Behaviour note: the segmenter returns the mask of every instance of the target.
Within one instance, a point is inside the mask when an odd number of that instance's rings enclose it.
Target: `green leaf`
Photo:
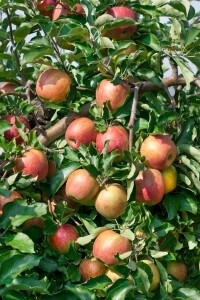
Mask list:
[[[46,55],[52,55],[54,54],[53,49],[47,46],[41,46],[37,47],[31,47],[27,53],[25,53],[22,61],[22,65],[25,65],[29,63],[32,63],[38,59],[44,57]]]
[[[180,115],[176,112],[172,111],[168,111],[159,116],[158,120],[158,124],[160,125],[164,125],[175,121],[180,121],[182,119]]]
[[[183,234],[186,239],[188,243],[189,249],[190,250],[195,249],[193,248],[197,247],[198,243],[196,240],[195,235],[190,233],[185,232],[184,234],[183,232]]]
[[[0,294],[3,300],[27,300],[27,297],[22,293],[18,291],[13,290],[9,290],[5,289],[4,290],[0,290]]]
[[[194,128],[195,120],[193,119],[189,119],[185,121],[181,126],[181,130],[180,134],[177,139],[176,144],[178,146],[182,145],[183,144],[189,144],[189,142],[192,142],[192,137]]]
[[[180,69],[182,74],[183,74],[183,78],[184,77],[186,82],[186,86],[189,91],[190,87],[190,83],[194,80],[194,75],[189,66],[182,60],[178,57],[173,57],[173,59],[177,64]]]
[[[109,278],[105,275],[100,275],[102,276],[98,276],[94,278],[90,278],[87,282],[83,284],[84,287],[90,290],[98,290],[96,289],[100,290],[104,289],[106,286],[112,283],[111,279]]]
[[[189,155],[195,159],[199,164],[200,162],[200,150],[188,144],[183,144],[179,146],[179,149],[180,151],[185,153]]]
[[[182,287],[184,288],[181,288],[177,291],[175,295],[177,297],[174,299],[179,299],[183,300],[181,299],[190,300],[198,300],[200,297],[200,291],[194,288],[195,287],[191,288],[187,287]]]
[[[140,38],[137,39],[138,42],[143,44],[155,50],[156,51],[161,51],[161,48],[160,43],[156,36],[153,34],[149,34],[150,33],[146,34],[142,34]]]
[[[194,27],[191,27],[193,28],[189,28],[186,32],[185,37],[185,47],[187,47],[193,43],[196,37],[200,34],[200,30]]]
[[[8,121],[4,120],[0,120],[0,135],[2,135],[5,131],[9,130],[12,126]]]
[[[30,32],[33,27],[34,26],[38,23],[35,22],[27,22],[23,23],[16,29],[14,33],[14,37],[17,43],[19,43],[24,40],[24,39]]]
[[[18,250],[23,253],[35,253],[34,249],[34,245],[33,241],[29,238],[29,236],[23,233],[19,232],[14,236],[9,236],[6,240],[5,244],[11,246],[13,248]]]
[[[111,287],[110,289],[109,287],[107,298],[106,296],[106,300],[125,300],[125,299],[129,292],[134,290],[135,288],[134,286],[130,284],[127,280],[122,279],[118,279]]]
[[[23,291],[21,290],[37,293],[45,294],[49,294],[48,290],[47,289],[47,284],[44,283],[37,279],[27,277],[19,276],[12,281],[12,283],[7,285],[6,290],[8,291],[14,289],[12,290],[16,290]]]

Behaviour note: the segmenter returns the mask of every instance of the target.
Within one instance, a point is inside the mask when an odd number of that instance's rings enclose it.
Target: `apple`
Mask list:
[[[160,274],[158,269],[156,265],[150,260],[142,260],[143,263],[147,264],[150,268],[152,272],[153,277],[152,278],[152,282],[151,280],[150,286],[148,291],[150,292],[155,290],[159,286],[160,280]]]
[[[178,281],[183,282],[185,281],[187,277],[187,273],[188,273],[186,265],[182,262],[174,261],[169,261],[167,264],[167,273],[170,275],[174,276]]]
[[[95,123],[90,119],[86,117],[80,117],[71,122],[69,126],[67,128],[65,133],[65,137],[67,142],[69,146],[75,150],[78,150],[81,144],[88,146],[92,142],[96,142],[97,133],[98,133],[95,129]]]
[[[154,205],[158,203],[163,199],[164,193],[164,182],[163,177],[160,171],[155,169],[147,169],[139,172],[139,173],[135,180],[136,194],[135,198],[138,203],[143,203],[147,205]]]
[[[112,230],[108,229],[100,233],[95,240],[93,246],[93,251],[92,249],[93,256],[99,259],[109,266],[114,266],[120,264],[120,261],[114,256],[118,254],[123,254],[127,252],[132,251],[132,245],[129,239]]]
[[[137,25],[128,25],[126,26],[121,26],[117,28],[107,31],[105,35],[116,40],[124,40],[129,38],[135,33],[137,29]],[[105,12],[115,18],[130,18],[136,21],[137,22],[138,21],[138,17],[136,12],[132,9],[128,7],[124,6],[117,6],[110,8]]]
[[[13,93],[16,87],[17,89],[18,85],[13,82],[6,82],[4,83],[0,86],[0,92],[5,93]]]
[[[15,164],[14,169],[13,167],[14,172],[22,172],[23,175],[31,175],[34,177],[36,177],[36,181],[40,181],[46,178],[48,173],[48,161],[46,156],[42,151],[35,148],[29,148],[23,153],[21,157],[18,157],[14,159]]]
[[[162,175],[163,175],[164,183],[165,194],[172,192],[176,187],[177,185],[177,173],[176,168],[172,165],[170,166],[166,169],[161,171]]]
[[[57,168],[56,169],[56,165],[55,161],[51,160],[49,160],[48,163],[48,169],[47,178],[49,178],[53,177],[54,173],[55,173]]]
[[[52,15],[55,5],[56,7],[57,2],[53,0],[43,0],[41,1],[37,0],[35,1],[34,1],[36,5],[37,8],[42,15],[52,17]]]
[[[119,279],[124,278],[123,275],[122,275],[118,272],[115,270],[111,268],[107,268],[105,275],[109,277],[111,280],[113,284],[115,282]],[[131,277],[130,274],[127,278],[127,280],[128,280],[130,284],[134,284],[134,282]]]
[[[54,250],[54,251],[64,255],[68,253],[70,248],[70,244],[75,242],[78,239],[79,235],[78,231],[77,230],[73,225],[69,224],[65,224],[63,225],[59,225],[54,233],[48,236],[48,242],[52,250]]]
[[[49,68],[44,71],[39,77],[36,84],[36,92],[39,97],[44,101],[50,102],[59,103],[65,100],[68,93],[70,89],[71,81],[71,79],[69,75],[65,72],[61,70],[53,68]]]
[[[81,14],[81,15],[85,16],[85,12],[82,5],[78,3],[79,4],[74,5],[76,6],[76,12],[77,14]]]
[[[95,207],[98,212],[104,217],[107,219],[114,219],[119,217],[124,211],[126,207],[127,201],[127,194],[123,186],[119,184],[108,184],[98,193],[95,199]]]
[[[30,124],[27,118],[20,116],[22,117],[17,117],[9,114],[2,117],[1,120],[5,120],[9,122],[12,126],[10,129],[5,131],[4,134],[4,138],[8,141],[10,141],[14,139],[15,138],[17,146],[23,143],[24,141],[22,137],[20,135],[17,128],[15,122],[16,117],[18,121],[18,122],[23,124],[24,126],[24,131],[25,133],[26,129],[30,130],[31,128]]]
[[[67,196],[77,202],[83,205],[89,206],[93,206],[94,205],[95,197],[98,192],[100,187],[98,182],[97,181],[87,170],[83,169],[78,169],[73,172],[70,175],[66,183],[65,191]]]
[[[58,3],[55,7],[52,14],[52,20],[54,21],[58,19],[58,18],[62,16],[66,16],[68,14],[72,13],[70,6],[66,3],[62,2],[60,3]]]
[[[11,197],[6,197],[2,195],[0,195],[0,216],[2,215],[3,211],[2,212],[3,207],[6,203],[11,202],[15,199],[20,198],[22,198],[21,194],[19,192],[15,191],[13,191],[10,196]]]
[[[54,195],[55,205],[60,202],[65,202],[67,203],[67,207],[74,210],[74,211],[78,211],[79,207],[80,207],[78,203],[74,201],[66,195],[65,188],[65,187],[63,188],[62,186],[62,188],[58,190],[58,192]]]
[[[33,217],[33,218],[26,220],[23,224],[23,228],[24,230],[28,230],[29,228],[36,227],[41,228],[39,229],[44,229],[45,227],[44,221],[42,217]]]
[[[79,266],[79,270],[81,277],[82,281],[84,282],[91,278],[92,278],[105,274],[107,267],[99,260],[93,257],[91,258],[86,258],[82,260]]]
[[[142,157],[144,156],[146,160],[144,162],[146,166],[156,169],[160,170],[164,170],[168,168],[174,161],[176,157],[177,153],[177,149],[176,146],[172,140],[171,140],[169,135],[157,134],[153,135],[149,135],[142,143],[140,149],[140,153]]]
[[[109,141],[108,146],[108,152],[110,152],[115,149],[116,149],[118,154],[122,154],[123,150],[124,149],[128,149],[129,143],[129,138],[128,133],[125,128],[119,125],[117,126],[109,126],[104,132],[100,132],[97,134],[96,141],[96,146],[97,150],[101,153],[103,152],[104,146],[106,141]]]
[[[130,93],[130,88],[128,84],[122,81],[120,84],[115,85],[113,84],[111,79],[103,79],[99,84],[96,89],[96,98],[95,102],[97,103],[99,107],[103,107],[104,102],[109,101],[108,106],[112,113],[114,113],[117,108],[123,105],[127,97]]]

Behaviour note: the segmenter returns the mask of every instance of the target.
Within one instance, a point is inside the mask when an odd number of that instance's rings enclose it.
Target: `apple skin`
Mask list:
[[[104,217],[107,219],[114,219],[119,217],[124,211],[126,207],[127,201],[127,194],[125,190],[122,185],[118,184],[109,184],[104,187],[97,195],[95,201],[95,207],[98,212]]]
[[[38,0],[34,1],[38,10],[39,10],[40,14],[42,14],[44,16],[49,16],[51,19],[52,15],[54,8],[56,5],[57,4],[56,1],[52,0],[47,0],[37,1]],[[52,6],[52,8],[51,9],[47,9],[48,6]]]
[[[33,148],[29,148],[31,149],[26,150],[21,157],[18,157],[14,160],[15,164],[14,169],[13,167],[14,172],[19,172],[21,171],[23,175],[31,175],[34,177],[38,176],[37,177],[36,181],[40,181],[46,178],[48,173],[48,161],[46,155],[40,150]]]
[[[129,38],[135,33],[137,29],[137,25],[134,25],[130,26],[121,26],[117,28],[113,29],[110,30],[106,32],[106,36],[112,38],[116,40],[124,40]],[[138,17],[136,12],[132,9],[128,7],[124,6],[117,6],[110,8],[105,12],[115,18],[130,18],[136,21],[138,21]]]
[[[43,230],[45,227],[44,221],[42,217],[33,217],[33,218],[26,220],[23,224],[23,229],[26,230],[27,230],[32,227],[37,227]]]
[[[117,233],[112,230],[106,230],[104,231],[98,235],[94,242],[93,247],[93,251],[92,249],[93,256],[99,259],[109,266],[114,266],[120,264],[120,261],[116,258],[115,257],[116,254],[122,254],[127,252],[132,251],[132,247],[131,242],[127,238],[122,236],[118,233]]]
[[[79,270],[81,277],[83,283],[91,278],[92,278],[105,274],[107,267],[99,260],[93,257],[91,258],[86,258],[82,260],[79,266]]]
[[[101,153],[103,152],[105,142],[109,140],[108,147],[108,152],[110,152],[115,149],[116,149],[118,154],[122,154],[122,150],[124,149],[128,149],[129,143],[129,138],[128,133],[125,128],[119,125],[120,126],[109,126],[106,131],[102,132],[99,132],[97,135],[96,142],[96,146],[97,150]]]
[[[15,124],[15,118],[17,118],[19,123],[25,124],[24,125],[24,131],[26,131],[26,129],[31,130],[31,127],[29,121],[24,117],[18,117],[11,115],[5,115],[0,119],[8,121],[12,126],[10,129],[4,132],[4,138],[8,141],[10,141],[14,139],[15,137],[16,141],[16,144],[19,145],[23,143],[24,142],[22,138],[19,134],[19,133]]]
[[[13,82],[6,82],[4,83],[0,86],[0,92],[7,93],[13,93],[16,87],[17,89],[18,85]]]
[[[2,212],[3,207],[6,203],[11,202],[15,199],[19,198],[23,198],[19,192],[15,191],[13,191],[10,196],[11,197],[6,197],[2,195],[0,195],[0,216],[2,215],[3,211]]]
[[[149,135],[142,143],[140,149],[140,155],[145,157],[146,159],[144,163],[147,166],[156,169],[160,170],[164,170],[168,168],[174,161],[177,155],[177,150],[176,146],[172,140],[171,140],[169,135],[155,134],[157,135]]]
[[[130,88],[128,84],[124,82],[119,83],[121,84],[115,85],[113,84],[111,79],[103,79],[99,84],[96,89],[96,98],[95,102],[99,105],[98,106],[102,108],[104,103],[105,102],[109,100],[108,106],[112,113],[114,113],[116,109],[122,105],[125,101],[127,97],[130,93]]]
[[[82,5],[78,3],[79,4],[74,5],[76,6],[76,13],[79,14],[83,15],[84,17],[86,15]]]
[[[52,234],[48,236],[48,242],[52,250],[61,254],[66,254],[69,252],[70,246],[71,243],[76,241],[78,239],[79,235],[78,231],[77,230],[73,225],[69,224],[65,224],[57,227],[56,231]]]
[[[161,172],[163,176],[164,181],[165,193],[166,194],[171,192],[176,188],[177,184],[177,173],[176,168],[172,165],[170,166],[166,169],[162,171]]]
[[[65,133],[65,137],[67,142],[69,146],[75,150],[78,150],[81,144],[88,146],[92,142],[96,142],[97,133],[98,133],[95,129],[95,123],[90,119],[86,117],[80,117],[71,122],[69,126],[67,128]]]
[[[139,173],[135,180],[136,194],[135,198],[138,203],[143,203],[147,205],[154,205],[158,203],[163,199],[164,193],[164,182],[163,177],[160,171],[155,169],[147,169],[139,172]]]
[[[50,102],[59,103],[65,100],[68,93],[70,89],[71,81],[71,79],[69,75],[65,72],[61,70],[53,68],[49,68],[42,72],[39,77],[36,84],[36,92],[39,97],[44,101]]]
[[[76,4],[75,7],[76,7],[75,11],[72,11],[70,7],[67,3],[61,2],[62,3],[58,3],[54,9],[52,15],[52,20],[54,21],[58,19],[59,17],[63,16],[67,16],[69,14],[73,14],[75,13],[80,14],[84,16],[85,16],[85,12],[81,4]]]
[[[51,160],[49,160],[48,163],[48,171],[47,178],[49,178],[53,177],[53,176],[56,171],[57,170],[55,161]]]
[[[167,264],[167,273],[170,275],[174,276],[178,281],[183,282],[185,281],[187,277],[187,273],[188,273],[186,265],[182,262],[173,261],[169,261]]]
[[[95,178],[91,176],[89,172],[84,169],[78,169],[71,173],[66,183],[65,191],[67,196],[77,202],[83,205],[89,206],[93,206],[94,205],[95,197],[98,192],[100,187],[99,184]]]
[[[160,280],[160,274],[158,269],[156,265],[150,260],[142,260],[143,263],[147,264],[150,268],[152,272],[153,276],[152,278],[152,282],[151,283],[148,291],[150,292],[155,290],[159,286]]]

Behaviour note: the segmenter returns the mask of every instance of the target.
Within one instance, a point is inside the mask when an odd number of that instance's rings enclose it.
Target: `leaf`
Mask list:
[[[33,278],[25,277],[21,276],[19,277],[14,279],[11,284],[8,284],[6,288],[7,292],[9,290],[18,290],[23,291],[21,290],[37,293],[45,294],[49,294],[48,290],[47,289],[47,284],[44,283],[37,279]]]
[[[35,253],[34,249],[34,245],[33,241],[29,238],[29,236],[23,233],[19,232],[14,236],[9,236],[6,240],[5,244],[11,246],[13,248],[18,250],[23,253]]]
[[[135,287],[129,283],[129,281],[122,279],[118,279],[111,287],[108,291],[108,294],[105,300],[125,300],[126,297],[129,292],[135,289]]]
[[[165,125],[169,123],[171,123],[175,121],[179,121],[183,118],[176,112],[172,111],[168,111],[159,116],[158,120],[158,124],[161,125]]]
[[[98,276],[94,278],[90,278],[87,282],[83,284],[84,287],[91,290],[98,290],[96,289],[100,290],[104,289],[106,286],[112,283],[111,279],[109,278],[105,275],[100,275],[102,276]]]
[[[190,84],[194,79],[194,75],[190,68],[184,61],[177,57],[173,57],[173,60],[176,62],[180,69],[182,73],[184,78],[185,78],[187,90],[191,89],[190,88]]]
[[[185,47],[187,47],[193,43],[196,37],[200,34],[200,30],[194,27],[191,27],[193,28],[189,28],[186,32],[185,37]]]
[[[0,120],[0,135],[3,135],[5,131],[9,130],[12,126],[8,121],[4,120]]]
[[[24,39],[30,32],[33,27],[34,26],[38,23],[35,22],[25,22],[23,23],[16,29],[14,33],[14,37],[17,43],[19,43],[24,40]]]
[[[195,235],[190,233],[185,232],[185,233],[182,234],[185,236],[185,237],[188,243],[189,249],[190,250],[195,249],[193,248],[197,247],[198,243],[196,240]]]
[[[191,288],[190,288],[185,287],[181,288],[177,291],[175,295],[177,298],[174,299],[179,299],[183,300],[181,299],[190,300],[196,300],[200,299],[200,291],[194,288],[195,287]]]
[[[136,40],[138,41],[138,42],[143,44],[155,50],[156,51],[161,51],[161,48],[160,43],[156,36],[154,34],[150,34],[148,33],[146,34],[142,34],[142,36]]]
[[[188,144],[183,144],[179,146],[179,150],[182,152],[184,152],[189,155],[193,157],[199,164],[200,162],[200,150]]]
[[[53,55],[53,49],[47,46],[40,46],[38,47],[31,47],[27,53],[25,53],[22,61],[22,65],[25,65],[29,63],[32,63],[38,59],[41,58],[46,55]]]
[[[178,146],[182,145],[183,144],[189,144],[187,143],[192,142],[192,137],[194,128],[195,120],[190,118],[191,119],[186,120],[181,126],[181,130],[180,134],[177,139],[176,144]]]

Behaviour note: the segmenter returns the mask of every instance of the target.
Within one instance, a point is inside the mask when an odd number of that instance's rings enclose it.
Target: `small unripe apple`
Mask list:
[[[14,92],[15,88],[16,88],[19,86],[13,82],[7,82],[3,83],[0,87],[0,92],[4,93],[8,93],[6,92],[10,93]]]
[[[124,237],[118,233],[112,230],[105,230],[98,235],[94,242],[93,247],[93,251],[92,249],[93,256],[99,259],[109,266],[114,266],[120,264],[120,261],[114,256],[118,254],[123,254],[127,252],[132,251],[132,246],[130,240],[127,239],[129,238]]]
[[[79,270],[81,277],[82,281],[84,282],[91,278],[92,278],[105,274],[107,268],[104,264],[104,263],[97,259],[93,257],[91,258],[86,258],[82,260],[79,266]]]
[[[70,248],[70,244],[74,242],[78,239],[79,235],[78,231],[77,230],[73,225],[69,224],[65,224],[57,227],[56,231],[52,234],[48,236],[48,242],[52,250],[61,254],[66,254],[68,253]]]
[[[161,172],[163,176],[164,182],[165,194],[172,192],[176,187],[177,185],[177,173],[176,168],[172,165],[166,169],[161,171]]]
[[[14,160],[15,164],[14,169],[13,167],[14,172],[22,172],[22,175],[31,175],[34,177],[36,177],[36,181],[38,181],[42,180],[46,178],[48,173],[48,161],[46,155],[40,150],[34,148],[30,148],[23,153],[21,157],[18,157]]]
[[[98,192],[100,187],[98,182],[97,181],[87,170],[83,169],[78,169],[71,173],[68,179],[67,180],[65,189],[66,193],[67,196],[77,202],[83,205],[90,206],[94,205],[95,197]]]
[[[37,8],[42,15],[52,17],[52,15],[54,8],[56,5],[56,1],[52,0],[44,0],[40,1],[38,0],[33,1],[35,2]]]
[[[173,261],[169,261],[167,264],[167,273],[170,275],[174,276],[178,281],[183,282],[185,281],[187,277],[187,273],[188,273],[186,265],[182,262]]]
[[[177,153],[177,149],[176,146],[172,140],[171,140],[169,135],[157,134],[155,135],[150,135],[142,142],[140,150],[140,154],[145,157],[145,165],[152,168],[160,170],[164,170],[168,168],[174,161],[176,157]]]
[[[61,70],[52,68],[49,68],[44,71],[39,77],[36,84],[36,92],[39,97],[44,101],[50,102],[59,103],[65,100],[67,95],[69,92],[71,83],[71,79],[69,75],[65,72]]]
[[[99,84],[97,87],[96,92],[96,100],[95,100],[99,107],[103,107],[104,102],[109,101],[108,106],[112,113],[114,113],[116,109],[122,105],[125,101],[127,97],[130,93],[130,88],[128,84],[124,82],[122,82],[119,84],[115,85],[113,84],[111,79],[103,79]]]
[[[139,172],[139,173],[135,180],[136,194],[135,198],[138,203],[143,203],[147,205],[154,205],[158,203],[163,199],[164,193],[164,182],[163,177],[160,171],[155,169],[147,169]]]
[[[2,195],[0,195],[0,216],[2,215],[3,211],[2,212],[3,207],[6,203],[11,202],[15,199],[20,198],[22,198],[21,194],[19,192],[15,191],[13,191],[10,196],[11,197],[6,197]]]
[[[142,260],[143,263],[147,264],[150,268],[151,270],[153,275],[152,280],[150,284],[149,291],[150,292],[154,290],[159,286],[160,280],[160,273],[156,265],[150,260]]]
[[[97,195],[95,201],[95,207],[98,212],[107,219],[112,219],[117,218],[124,212],[127,202],[127,194],[125,190],[122,185],[118,184],[109,184],[104,187]]]
[[[95,128],[95,123],[90,119],[86,117],[80,117],[71,122],[69,126],[67,128],[65,133],[65,137],[67,142],[69,146],[75,150],[79,150],[78,149],[82,144],[88,146],[92,142],[96,142],[97,133],[98,133]]]

